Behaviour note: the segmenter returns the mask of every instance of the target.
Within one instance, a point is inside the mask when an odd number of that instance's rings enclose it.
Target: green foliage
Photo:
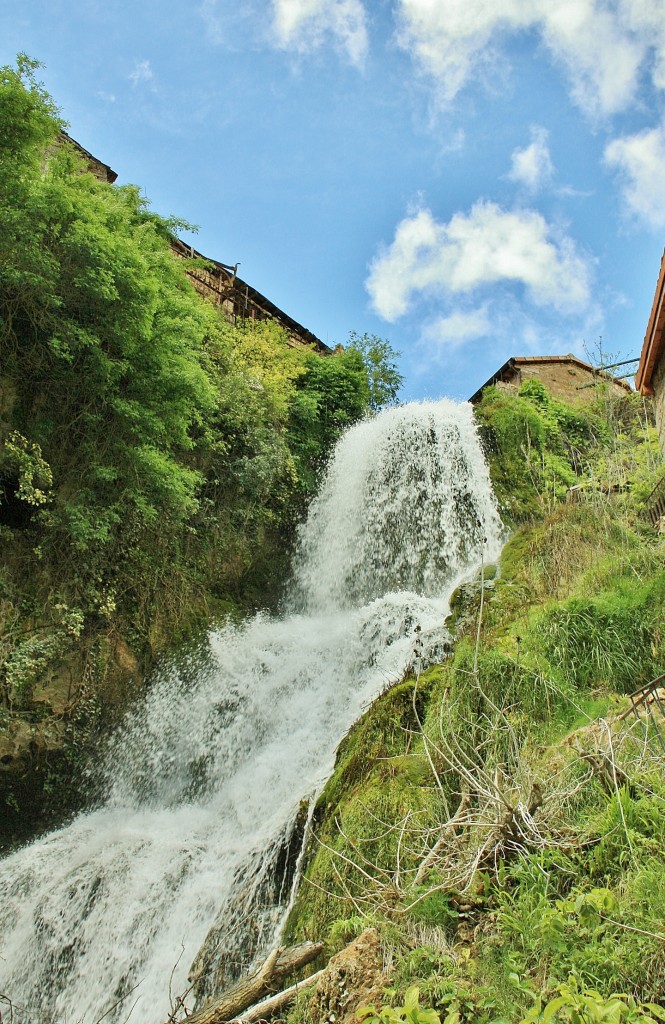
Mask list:
[[[519,1024],[535,1024],[539,1022],[545,1023],[552,1020],[569,1021],[573,1024],[620,1024],[625,1021],[629,1024],[655,1024],[665,1020],[665,1009],[653,1003],[640,1004],[633,998],[622,993],[613,993],[607,997],[592,989],[581,989],[576,978],[571,975],[567,982],[560,984],[557,988],[558,995],[544,1003],[540,997],[536,1001],[533,1008],[522,1020]]]
[[[486,389],[476,411],[489,460],[496,493],[505,516],[513,523],[518,523],[552,509],[584,472],[590,451],[601,442],[608,440],[609,433],[603,419],[588,408],[575,409],[552,398],[540,381],[530,380],[521,385],[518,396],[493,387]]]
[[[606,992],[628,991],[632,999],[661,1000],[665,994],[665,975],[662,958],[665,867],[662,860],[665,820],[662,797],[648,794],[632,797],[626,788],[592,811],[587,827],[586,840],[573,857],[559,852],[532,854],[511,866],[504,874],[502,888],[496,893],[497,911],[495,945],[510,949],[514,968],[535,978],[543,992],[553,992],[573,973],[583,987],[593,987]],[[589,816],[589,807],[579,813]]]
[[[25,174],[37,169],[45,148],[53,141],[64,124],[52,99],[37,80],[36,74],[41,64],[21,52],[17,57],[16,68],[0,67],[0,187],[7,190],[12,187],[21,187]]]
[[[328,946],[335,950],[340,949],[355,939],[362,934],[366,927],[366,923],[364,919],[356,914],[352,916],[333,921],[330,927],[328,935]]]
[[[50,467],[43,458],[40,445],[30,442],[17,431],[12,431],[5,441],[1,459],[0,468],[4,477],[14,478],[17,484],[16,498],[30,506],[38,507],[47,503],[49,499],[49,493],[53,483],[53,475]]]
[[[645,584],[635,579],[619,580],[614,590],[604,592],[592,598],[576,597],[546,611],[534,629],[534,638],[551,664],[582,688],[606,682],[619,692],[631,692],[658,674],[662,661],[661,637],[664,625],[663,602],[665,595],[665,575],[660,571]]]
[[[422,992],[427,1001],[432,1004],[438,1020],[448,1024],[506,1024],[512,1018],[507,1015],[510,1011],[510,996],[514,996],[515,984],[509,984],[508,1001],[505,992],[498,990],[495,984],[485,983],[474,977],[472,981],[464,975],[464,971],[450,958],[423,949],[414,951],[405,957],[403,964],[415,969],[415,976],[423,979],[416,985],[411,985],[406,990],[405,1005],[408,997],[413,1001],[412,991]],[[403,1007],[393,1008],[389,1005],[382,1007],[381,1013],[386,1015],[378,1018],[389,1024],[397,1024],[404,1016],[393,1016],[403,1014]],[[470,960],[466,967],[475,975],[474,964]],[[394,995],[391,989],[386,995]],[[426,967],[420,972],[419,967]],[[418,1012],[423,1012],[418,1005]]]
[[[644,864],[665,848],[665,807],[662,794],[646,795],[634,798],[625,786],[612,796],[607,806],[590,822],[590,831],[599,839],[589,854],[588,865],[591,876],[608,882],[617,880],[626,868],[638,862]],[[657,883],[662,886],[662,879]]]
[[[166,241],[167,223],[149,214],[136,188],[104,186],[86,173],[70,147],[60,145],[51,150],[44,169],[43,133],[33,132],[23,143],[35,150],[26,166],[18,196],[11,186],[15,171],[3,162],[0,175],[2,258],[0,265],[3,371],[16,387],[15,423],[25,440],[22,451],[42,454],[53,475],[53,501],[41,521],[51,537],[50,545],[78,552],[106,546],[118,549],[120,532],[140,530],[161,518],[163,526],[178,527],[195,507],[199,475],[184,460],[193,446],[192,432],[212,407],[215,396],[201,364],[201,351],[207,328],[207,315],[184,282]],[[12,97],[26,95],[19,80],[6,73],[1,92]],[[39,93],[33,100],[33,115],[41,123],[49,108]]]
[[[397,401],[397,396],[404,380],[397,367],[397,363],[400,353],[395,351],[387,340],[366,333],[359,336],[357,332],[351,332],[348,341],[348,348],[361,354],[367,373],[369,393],[369,408],[376,411]]]
[[[309,491],[313,490],[318,473],[342,432],[366,413],[370,403],[370,392],[367,373],[362,354],[354,349],[339,350],[325,359],[312,352],[304,357],[303,373],[297,383],[297,392],[293,404],[288,436],[305,488]]]
[[[365,1020],[369,1024],[442,1024],[439,1014],[433,1009],[421,1007],[419,1001],[419,989],[413,985],[406,992],[403,1005],[394,1007],[385,1005],[378,1010],[373,1006],[366,1006],[359,1009],[357,1015],[360,1021]],[[443,1024],[456,1024],[459,1020],[459,1012],[451,1011],[445,1018]]]

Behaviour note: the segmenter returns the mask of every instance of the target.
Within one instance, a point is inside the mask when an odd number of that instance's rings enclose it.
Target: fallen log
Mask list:
[[[286,949],[275,949],[254,973],[240,980],[234,987],[187,1018],[187,1024],[221,1024],[242,1016],[244,1020],[259,1020],[242,1013],[248,1008],[252,1007],[265,997],[279,989],[281,982],[292,972],[314,960],[324,948],[323,943],[306,942]],[[275,998],[284,995],[280,992]]]
[[[298,982],[286,989],[262,1001],[244,1012],[233,1024],[254,1024],[262,1020],[268,1020],[291,1003],[299,993],[319,980],[328,968],[323,968],[310,976]]]

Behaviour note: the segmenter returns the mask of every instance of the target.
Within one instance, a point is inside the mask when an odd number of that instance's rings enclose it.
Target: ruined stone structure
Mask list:
[[[61,135],[60,142],[71,146],[85,161],[88,169],[98,180],[112,184],[115,182],[118,176],[116,172],[111,169],[109,165],[105,164],[93,155],[80,144],[65,132],[61,130]]]
[[[293,345],[306,347],[327,355],[332,350],[306,328],[280,309],[266,297],[237,276],[237,266],[226,265],[203,255],[174,236],[171,243],[172,250],[179,258],[193,262],[185,270],[195,289],[205,298],[215,304],[230,322],[239,323],[249,320],[261,320],[270,319],[279,323],[287,333]],[[116,172],[93,155],[63,131],[59,143],[70,145],[84,158],[88,170],[100,181],[113,184],[117,178]]]
[[[541,381],[555,398],[574,404],[580,405],[593,400],[598,384],[606,384],[619,395],[633,390],[627,381],[615,377],[605,371],[600,370],[571,354],[560,356],[531,356],[513,357],[508,360],[472,395],[469,401],[474,404],[480,401],[484,389],[492,385],[516,392],[523,382],[534,379]]]
[[[635,380],[636,386],[642,395],[653,396],[656,421],[660,438],[661,448],[665,453],[665,251],[661,260],[660,272],[641,353],[639,365]]]
[[[330,353],[330,349],[311,332],[281,310],[277,306],[255,289],[237,276],[237,267],[224,264],[206,257],[177,238],[172,238],[172,251],[182,259],[197,261],[195,266],[185,268],[190,280],[199,294],[219,307],[224,316],[234,324],[249,320],[260,320],[271,319],[279,323],[286,331],[294,345],[302,345],[324,354]],[[205,260],[207,266],[202,266],[200,262]]]

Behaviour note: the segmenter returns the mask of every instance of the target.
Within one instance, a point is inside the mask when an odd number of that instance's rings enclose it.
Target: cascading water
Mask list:
[[[7,857],[0,865],[0,990],[15,1002],[15,1021],[93,1024],[117,1002],[104,1020],[125,1021],[134,1004],[131,1020],[160,1024],[169,1012],[169,994],[185,991],[191,964],[207,938],[205,960],[213,963],[219,951],[257,949],[274,940],[287,895],[270,886],[275,864],[294,831],[301,802],[318,791],[333,767],[336,746],[365,705],[388,683],[401,677],[412,656],[414,627],[418,623],[431,645],[441,644],[451,588],[482,555],[493,560],[500,550],[501,529],[470,406],[443,401],[395,408],[351,429],[341,440],[301,535],[287,613],[279,620],[260,615],[240,627],[228,626],[212,633],[200,665],[164,672],[111,745],[103,769],[107,793],[103,806]],[[263,911],[249,915],[257,902]]]

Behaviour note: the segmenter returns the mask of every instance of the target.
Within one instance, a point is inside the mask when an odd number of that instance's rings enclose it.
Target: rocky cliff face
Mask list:
[[[27,702],[17,708],[3,710],[0,731],[0,804],[4,807],[0,835],[0,848],[9,846],[51,826],[91,797],[89,782],[83,775],[86,766],[132,699],[141,691],[144,669],[123,638],[110,636],[96,643],[75,646],[49,666]]]

